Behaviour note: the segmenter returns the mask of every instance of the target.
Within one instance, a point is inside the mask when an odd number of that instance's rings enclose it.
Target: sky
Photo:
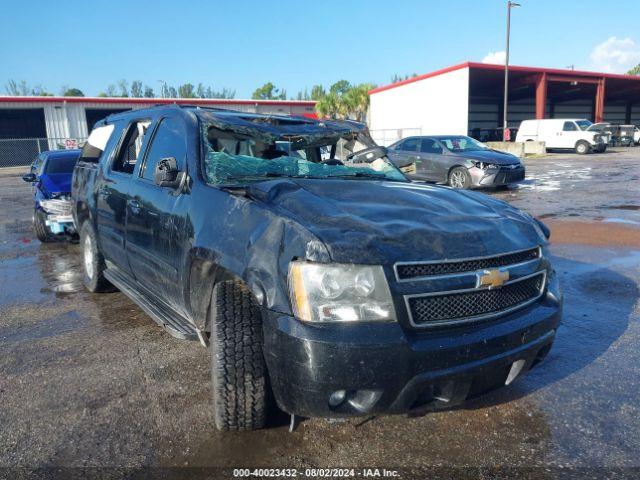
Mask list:
[[[425,73],[466,61],[487,61],[497,63],[504,61],[506,1],[500,0],[279,0],[184,0],[88,1],[0,0],[0,92],[4,94],[8,80],[25,81],[31,86],[41,85],[57,95],[64,85],[81,89],[89,97],[122,80],[141,80],[159,93],[161,80],[175,86],[186,82],[207,84],[218,90],[226,87],[236,91],[236,98],[249,98],[256,88],[269,81],[293,96],[317,83],[326,86],[342,78],[354,83],[368,82],[380,85],[388,84],[394,74]],[[640,62],[640,27],[638,23],[639,0],[618,0],[611,4],[597,0],[519,0],[522,6],[512,10],[510,64],[564,68],[572,65],[577,69],[623,73]]]

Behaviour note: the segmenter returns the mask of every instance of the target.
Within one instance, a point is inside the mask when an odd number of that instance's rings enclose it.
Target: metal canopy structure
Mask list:
[[[509,98],[512,102],[528,98],[535,99],[535,119],[554,117],[554,105],[579,100],[590,100],[593,104],[593,120],[598,123],[605,120],[605,106],[616,104],[625,106],[624,123],[633,123],[632,108],[640,104],[640,76],[623,75],[572,70],[510,66]],[[470,97],[502,97],[499,88],[504,76],[504,66],[469,62],[465,65],[470,69]]]

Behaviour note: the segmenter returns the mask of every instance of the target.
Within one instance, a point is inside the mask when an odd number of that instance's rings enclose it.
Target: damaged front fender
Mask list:
[[[279,313],[292,314],[288,296],[287,277],[290,260],[299,259],[325,263],[332,261],[325,245],[307,229],[291,219],[277,215],[262,204],[242,195],[235,195],[223,190],[206,187],[197,192],[209,198],[217,208],[194,220],[194,245],[187,256],[186,270],[189,274],[186,294],[196,326],[205,330],[208,309],[214,284],[220,281],[234,279],[241,280],[249,289],[260,306]]]

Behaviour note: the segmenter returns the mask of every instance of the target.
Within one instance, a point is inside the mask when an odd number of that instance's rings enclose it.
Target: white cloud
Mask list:
[[[592,63],[592,68],[598,71],[621,73],[625,73],[640,62],[640,45],[638,45],[629,37],[622,39],[613,36],[594,47],[590,54],[590,58]]]
[[[497,64],[504,65],[506,60],[506,51],[499,51],[497,52],[490,52],[483,58],[482,63]]]

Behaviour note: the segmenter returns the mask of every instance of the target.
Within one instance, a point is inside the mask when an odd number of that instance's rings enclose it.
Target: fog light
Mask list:
[[[329,406],[334,408],[338,406],[343,403],[346,397],[346,391],[344,390],[337,390],[330,395],[329,400]]]

